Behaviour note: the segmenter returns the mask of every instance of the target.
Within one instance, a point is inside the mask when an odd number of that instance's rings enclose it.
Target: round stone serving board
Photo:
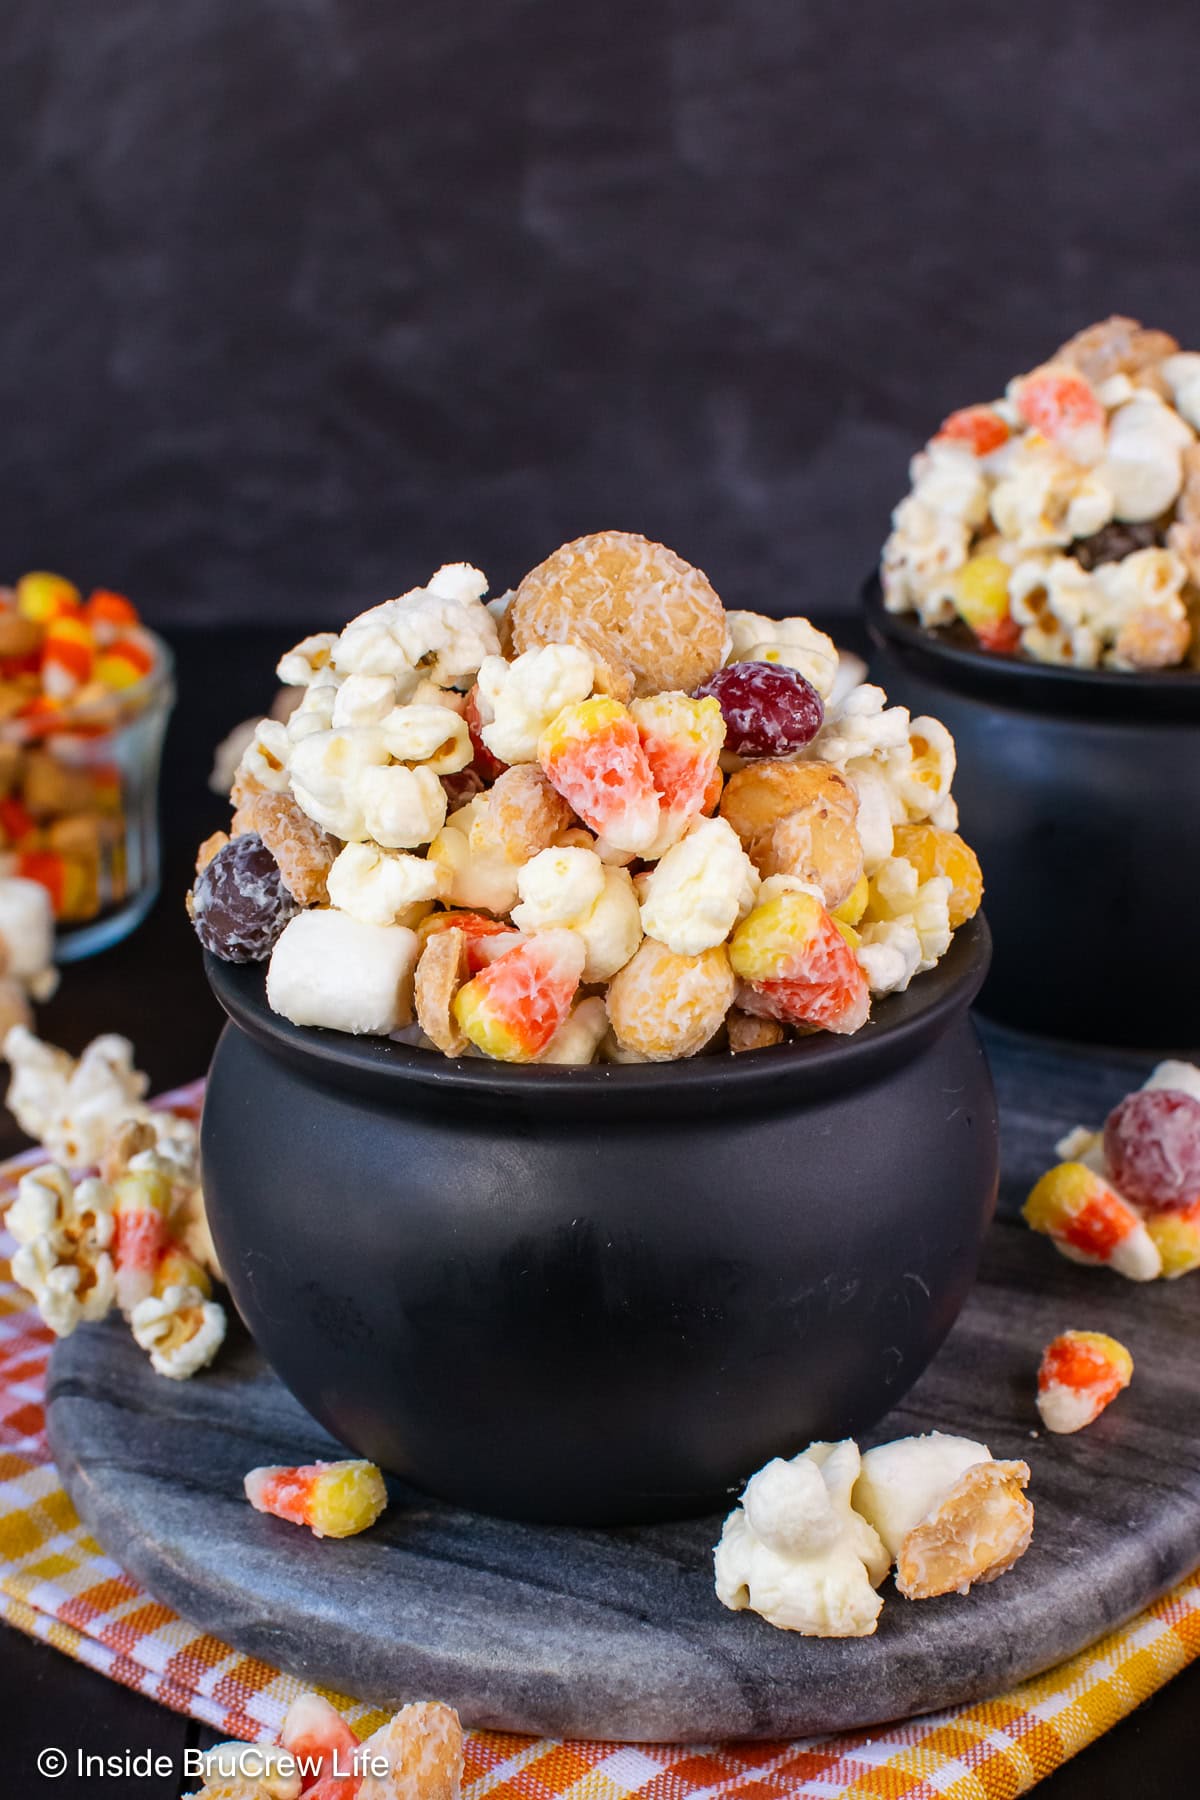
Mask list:
[[[934,1364],[870,1441],[936,1428],[981,1438],[999,1456],[1028,1460],[1037,1521],[1031,1550],[1009,1575],[968,1595],[909,1604],[888,1585],[877,1635],[863,1640],[807,1640],[719,1606],[712,1587],[711,1554],[721,1519],[607,1531],[527,1526],[465,1514],[392,1484],[390,1508],[376,1528],[354,1540],[331,1542],[251,1511],[241,1493],[249,1467],[335,1457],[340,1451],[273,1377],[237,1324],[213,1371],[179,1385],[157,1377],[119,1322],[84,1329],[55,1349],[49,1396],[50,1442],[77,1509],[111,1554],[166,1602],[212,1633],[303,1678],[387,1704],[425,1695],[455,1704],[466,1722],[533,1733],[639,1741],[799,1736],[863,1726],[992,1695],[1073,1653],[1136,1612],[1200,1562],[1200,1411],[1196,1365],[1200,1277],[1140,1287],[1068,1263],[1011,1217],[1033,1178],[1053,1160],[1053,1139],[1075,1121],[1096,1122],[1147,1069],[1149,1058],[1068,1054],[988,1028],[1004,1124],[1005,1190],[977,1289]],[[1110,1330],[1133,1351],[1134,1385],[1090,1429],[1067,1439],[1038,1434],[1032,1388],[1041,1348],[1055,1333],[1070,1327]]]

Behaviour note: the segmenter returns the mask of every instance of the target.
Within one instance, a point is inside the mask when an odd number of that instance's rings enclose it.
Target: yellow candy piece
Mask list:
[[[1148,1215],[1145,1222],[1148,1234],[1158,1250],[1162,1261],[1162,1274],[1168,1279],[1173,1279],[1200,1268],[1200,1206],[1183,1211],[1166,1211]]]
[[[947,876],[952,884],[949,905],[949,924],[955,931],[979,910],[984,890],[981,868],[975,852],[957,833],[924,822],[897,826],[894,832],[894,855],[910,862],[916,869],[920,884],[938,876]]]
[[[864,872],[859,877],[854,887],[846,898],[832,913],[833,920],[840,925],[857,926],[861,921],[867,909],[870,897],[870,883]]]
[[[82,602],[80,590],[62,576],[44,571],[33,571],[22,576],[16,584],[16,602],[18,612],[24,617],[38,623],[44,623],[77,610]]]
[[[816,897],[803,892],[786,892],[756,907],[738,927],[730,943],[730,960],[736,974],[747,982],[762,982],[790,978],[799,972],[807,951],[817,938],[828,916]]]
[[[1009,565],[997,556],[982,554],[968,559],[953,579],[953,602],[961,617],[974,630],[993,628],[1005,619],[1009,612]]]
[[[133,687],[144,679],[146,671],[119,653],[100,655],[96,660],[94,672],[96,677],[107,689],[118,691]]]

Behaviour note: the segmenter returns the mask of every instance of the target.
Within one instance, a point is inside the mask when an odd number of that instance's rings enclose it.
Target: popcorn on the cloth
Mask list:
[[[224,1309],[210,1298],[201,1286],[175,1284],[138,1302],[130,1313],[130,1326],[136,1343],[148,1353],[155,1372],[172,1379],[186,1379],[211,1364],[225,1338],[226,1316]]]
[[[450,564],[436,571],[424,588],[418,588],[363,613],[346,625],[331,649],[330,660],[338,675],[391,675],[396,681],[399,698],[407,698],[425,673],[443,687],[466,688],[475,677],[485,657],[498,654],[499,646],[495,624],[482,601],[488,583],[480,571],[464,564]]]
[[[365,841],[345,844],[328,870],[328,898],[333,907],[365,923],[382,926],[397,924],[414,927],[440,892],[438,867],[427,859],[402,851],[390,851]]]
[[[1152,1280],[1162,1272],[1161,1257],[1139,1213],[1100,1176],[1080,1162],[1063,1162],[1040,1178],[1023,1206],[1023,1216],[1032,1229],[1049,1236],[1064,1255],[1077,1262],[1103,1264],[1134,1281]]]
[[[91,1041],[78,1060],[34,1037],[29,1030],[17,1025],[5,1037],[3,1051],[13,1073],[6,1100],[21,1129],[41,1143],[53,1160],[75,1171],[98,1164],[108,1137],[123,1119],[143,1114],[148,1077],[133,1067],[133,1047],[126,1038],[106,1033]]]
[[[361,1533],[375,1523],[387,1505],[387,1493],[379,1468],[363,1459],[338,1462],[321,1462],[293,1467],[275,1466],[257,1468],[248,1472],[244,1482],[246,1497],[255,1510],[307,1528],[317,1537],[343,1538]]]
[[[725,819],[697,818],[683,838],[669,849],[647,876],[641,902],[641,921],[644,932],[680,955],[695,955],[725,942],[739,922],[752,910],[758,891],[759,878],[738,837]]]
[[[738,926],[728,950],[733,969],[744,985],[738,997],[742,1009],[795,1024],[819,1026],[839,1034],[857,1030],[868,1017],[870,998],[867,983],[843,932],[814,895],[799,890],[769,893]]]
[[[454,1019],[473,1044],[484,1054],[503,1061],[526,1062],[538,1059],[566,1019],[582,975],[587,951],[578,932],[550,928],[508,950],[457,991],[453,1005]]]
[[[1023,1492],[1031,1474],[1025,1462],[997,1462],[984,1444],[936,1432],[883,1444],[865,1453],[852,1496],[854,1506],[874,1527],[896,1567],[896,1589],[907,1598],[917,1600],[955,1592],[965,1595],[973,1584],[990,1582],[1010,1570],[1028,1547],[1033,1531],[1033,1508]]]
[[[816,1443],[790,1461],[775,1458],[749,1480],[740,1505],[727,1517],[714,1557],[717,1598],[731,1610],[752,1609],[776,1627],[818,1637],[860,1637],[873,1634],[884,1600],[876,1590],[889,1570],[888,1557],[874,1528],[851,1506],[851,1495],[862,1464],[857,1446],[851,1439],[836,1444]]]
[[[555,788],[564,797],[582,821],[616,849],[636,853],[649,849],[660,827],[660,809],[652,772],[635,721],[627,708],[609,697],[600,696],[563,708],[539,739],[538,761]]]
[[[592,694],[594,674],[592,659],[574,644],[548,644],[524,652],[509,663],[499,656],[486,657],[479,670],[477,688],[480,717],[480,735],[487,750],[503,764],[513,765],[536,762],[539,739],[564,707],[586,700]]]
[[[272,1009],[299,1025],[318,1026],[350,1033],[386,1035],[411,1021],[412,982],[419,946],[415,932],[403,926],[369,924],[333,907],[304,911],[291,920],[274,947],[267,973],[267,997]]]
[[[17,1197],[5,1215],[5,1225],[19,1245],[11,1262],[13,1279],[33,1296],[42,1319],[59,1338],[70,1335],[81,1322],[99,1320],[109,1313],[117,1295],[113,1259],[114,1223],[111,1196],[106,1184],[90,1176],[75,1185],[66,1169],[52,1162],[25,1173],[18,1182]]]
[[[1037,1378],[1037,1408],[1045,1428],[1057,1434],[1075,1433],[1094,1421],[1119,1393],[1129,1385],[1133,1372],[1133,1359],[1123,1344],[1105,1333],[1071,1330],[1059,1335],[1044,1349]]]
[[[703,1049],[719,1030],[738,987],[726,947],[720,944],[695,955],[680,955],[652,938],[644,938],[635,954],[612,976],[605,999],[608,1013],[619,1049],[637,1060],[666,1061],[693,1056]]]

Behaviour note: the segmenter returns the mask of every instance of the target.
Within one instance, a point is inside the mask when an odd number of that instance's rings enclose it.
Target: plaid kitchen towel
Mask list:
[[[790,1742],[678,1746],[549,1741],[481,1730],[467,1733],[465,1800],[781,1800],[935,1800],[1012,1800],[1119,1721],[1200,1654],[1200,1570],[1134,1620],[1060,1666],[990,1701],[937,1713],[884,1729]],[[155,1599],[109,1558],[82,1526],[50,1460],[44,1429],[45,1381],[52,1338],[27,1295],[10,1281],[7,1261],[0,1261],[0,1613],[8,1622],[122,1683],[233,1738],[274,1740],[288,1706],[303,1684],[202,1632]],[[385,1716],[350,1696],[328,1694],[364,1736]],[[16,1176],[41,1159],[35,1152],[0,1167],[0,1209]],[[201,1083],[163,1098],[178,1110],[199,1108]],[[13,1249],[0,1233],[0,1258]]]

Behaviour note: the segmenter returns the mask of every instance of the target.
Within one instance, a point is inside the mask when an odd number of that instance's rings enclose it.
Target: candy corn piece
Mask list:
[[[725,723],[718,701],[710,695],[698,701],[675,692],[632,701],[630,712],[636,725],[663,814],[659,834],[666,847],[682,836],[687,824],[703,812],[715,774],[719,781],[719,756],[725,740]]]
[[[168,1243],[168,1215],[173,1201],[170,1185],[164,1174],[148,1169],[127,1170],[113,1185],[112,1193],[115,1230],[113,1250],[118,1305],[127,1316],[139,1302],[155,1292],[159,1265]]]
[[[361,1750],[361,1742],[351,1727],[328,1701],[314,1692],[305,1692],[294,1701],[286,1714],[280,1734],[280,1746],[296,1759],[304,1794],[350,1795],[355,1774],[362,1774],[362,1765],[356,1759]]]
[[[350,1460],[293,1467],[264,1467],[251,1470],[244,1479],[246,1497],[256,1510],[310,1529],[316,1537],[344,1538],[362,1532],[374,1524],[386,1507],[387,1495],[381,1471],[370,1462]]]
[[[953,578],[952,597],[956,610],[986,649],[1000,653],[1012,652],[1020,642],[1020,628],[1011,617],[1008,586],[1011,569],[1001,558],[989,555],[979,555],[969,559]]]
[[[582,821],[616,850],[639,853],[650,847],[660,828],[660,809],[654,778],[633,717],[623,704],[602,695],[564,707],[542,734],[538,746],[538,761],[553,786],[565,798]]]
[[[131,602],[123,595],[103,589],[95,589],[82,608],[82,615],[94,632],[97,643],[103,645],[111,644],[114,639],[140,624],[139,614]]]
[[[1103,451],[1106,417],[1104,407],[1083,375],[1072,369],[1048,367],[1034,372],[1018,383],[1015,395],[1016,404],[1023,419],[1046,438],[1082,461],[1096,460]]]
[[[1048,1236],[1065,1256],[1082,1263],[1107,1265],[1133,1281],[1152,1280],[1162,1273],[1162,1258],[1140,1215],[1099,1175],[1079,1162],[1064,1162],[1052,1169],[1036,1183],[1021,1212],[1032,1229]]]
[[[1162,1275],[1170,1280],[1200,1267],[1200,1201],[1187,1210],[1161,1211],[1146,1215],[1145,1228],[1162,1258]]]
[[[1058,1434],[1073,1433],[1092,1423],[1120,1392],[1130,1385],[1134,1362],[1128,1350],[1114,1338],[1098,1332],[1069,1330],[1056,1338],[1045,1348],[1038,1373],[1037,1408],[1047,1429]]]
[[[23,575],[16,584],[16,602],[18,612],[24,617],[38,623],[46,623],[78,611],[82,602],[79,590],[65,578],[49,572],[35,571]]]
[[[127,636],[114,641],[97,657],[94,672],[97,679],[107,688],[119,691],[134,686],[144,678],[154,666],[155,658],[147,644],[137,638]]]
[[[757,906],[736,929],[728,950],[734,971],[748,986],[738,1000],[744,1010],[786,1022],[822,1027],[840,1035],[857,1031],[867,1019],[870,1002],[868,983],[843,932],[818,900],[806,892],[785,892]]]
[[[422,944],[433,934],[453,928],[461,930],[465,935],[468,970],[473,976],[494,959],[496,951],[488,941],[503,938],[509,940],[501,949],[512,948],[518,940],[518,934],[504,921],[470,911],[450,910],[430,914],[420,921],[417,931]]]
[[[65,699],[91,679],[96,663],[96,645],[91,628],[80,615],[68,615],[51,621],[47,627],[43,644],[42,663],[42,677],[45,690],[52,698]]]
[[[568,1015],[586,960],[586,945],[577,932],[553,928],[515,945],[458,990],[452,1009],[459,1028],[478,1049],[498,1060],[522,1063],[534,1061],[547,1046]]]
[[[985,456],[1006,442],[1010,434],[1008,424],[991,408],[983,404],[956,410],[944,420],[933,440],[934,443],[953,443],[962,445],[978,457]]]

